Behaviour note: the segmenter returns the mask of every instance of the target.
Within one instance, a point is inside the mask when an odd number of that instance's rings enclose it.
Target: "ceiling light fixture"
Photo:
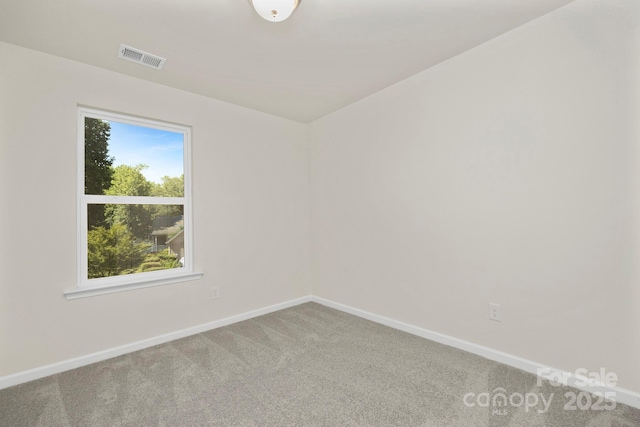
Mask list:
[[[254,8],[259,15],[264,19],[271,22],[280,22],[286,20],[293,12],[302,0],[251,0]]]

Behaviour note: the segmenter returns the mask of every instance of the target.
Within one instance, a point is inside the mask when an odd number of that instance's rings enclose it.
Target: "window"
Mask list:
[[[193,272],[192,250],[190,180],[190,131],[188,127],[79,107],[78,138],[78,288],[64,293],[68,299],[197,279],[202,274]]]

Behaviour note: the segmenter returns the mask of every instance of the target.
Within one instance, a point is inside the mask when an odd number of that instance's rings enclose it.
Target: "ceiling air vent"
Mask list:
[[[123,59],[138,63],[158,70],[162,69],[167,59],[154,55],[150,54],[141,50],[124,45],[120,45],[119,52],[118,56]]]

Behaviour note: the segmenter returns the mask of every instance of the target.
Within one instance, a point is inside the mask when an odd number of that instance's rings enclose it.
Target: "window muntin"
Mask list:
[[[129,283],[159,280],[165,285],[166,279],[192,273],[189,151],[190,147],[190,131],[188,127],[84,108],[79,108],[79,201],[79,288],[120,286]]]

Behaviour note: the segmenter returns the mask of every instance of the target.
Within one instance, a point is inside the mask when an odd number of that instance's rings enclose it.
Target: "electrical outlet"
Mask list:
[[[212,299],[219,299],[220,297],[220,291],[219,287],[213,287],[212,290]]]
[[[491,303],[489,305],[489,317],[491,320],[498,321],[502,321],[501,312],[501,307],[499,304]]]

